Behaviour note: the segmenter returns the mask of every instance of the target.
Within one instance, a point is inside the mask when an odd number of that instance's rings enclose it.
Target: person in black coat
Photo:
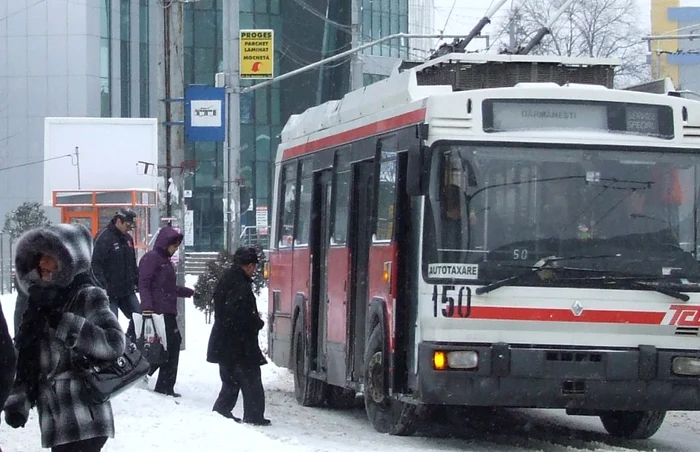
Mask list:
[[[256,300],[252,288],[252,277],[255,273],[258,261],[257,253],[254,248],[241,247],[234,254],[234,264],[222,277],[215,287],[213,296],[215,318],[208,344],[207,362],[218,363],[222,387],[212,410],[225,417],[237,421],[241,421],[231,413],[238,399],[239,391],[243,393],[244,405],[243,422],[258,425],[270,425],[270,420],[264,418],[265,404],[265,397],[261,379],[260,366],[267,363],[258,343],[258,333],[264,324],[257,309]]]
[[[132,314],[141,312],[139,299],[136,295],[138,284],[138,269],[134,241],[129,232],[133,229],[137,214],[130,209],[122,208],[114,216],[110,222],[97,236],[95,240],[92,258],[92,270],[98,282],[106,291],[110,301],[110,308],[117,317],[119,308],[129,320],[129,325],[126,333],[129,338],[135,340],[135,335]]]
[[[0,408],[3,407],[12,389],[15,375],[16,365],[16,361],[15,350],[13,344],[2,308],[0,303]]]

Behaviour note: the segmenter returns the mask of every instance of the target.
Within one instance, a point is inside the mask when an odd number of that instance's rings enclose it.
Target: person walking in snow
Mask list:
[[[137,216],[135,212],[129,209],[123,208],[115,213],[110,223],[96,236],[92,260],[92,268],[95,276],[102,287],[107,291],[112,311],[117,317],[119,309],[129,320],[129,324],[126,335],[133,341],[135,336],[132,314],[140,312],[138,298],[135,292],[138,285],[138,275],[136,255],[133,238],[130,234]]]
[[[162,314],[165,322],[168,361],[161,366],[155,388],[155,392],[175,397],[181,397],[174,389],[177,377],[180,349],[182,338],[177,325],[177,297],[183,297],[188,298],[194,296],[194,291],[189,288],[177,285],[176,273],[170,259],[178,249],[184,237],[181,233],[171,227],[163,227],[159,233],[153,249],[142,257],[139,266],[139,291],[141,298],[141,306],[142,314],[145,318],[153,314]],[[158,368],[152,365],[150,375]]]
[[[16,360],[15,351],[3,311],[0,302],[0,407],[4,406],[4,404],[12,388],[15,375],[16,365]]]
[[[115,433],[113,414],[109,401],[95,404],[87,400],[85,392],[80,390],[83,382],[74,365],[75,358],[81,356],[98,360],[115,360],[124,353],[125,336],[115,315],[110,309],[108,295],[99,287],[92,274],[90,265],[92,241],[90,232],[82,225],[57,224],[34,229],[24,234],[17,243],[15,263],[19,283],[28,295],[28,306],[23,318],[15,341],[18,352],[17,370],[13,388],[4,406],[5,420],[12,428],[23,427],[27,421],[30,409],[36,405],[38,411],[42,446],[56,452],[98,452]]]
[[[264,418],[265,404],[265,396],[261,378],[261,366],[267,363],[258,343],[258,333],[264,325],[257,309],[256,300],[252,288],[252,279],[259,261],[255,248],[240,247],[234,254],[232,267],[221,277],[214,290],[214,322],[208,344],[207,361],[219,364],[219,372],[222,383],[221,391],[213,407],[214,411],[227,418],[237,421],[241,421],[231,413],[238,399],[239,391],[243,393],[244,409],[243,422],[258,425],[270,425],[270,420]]]

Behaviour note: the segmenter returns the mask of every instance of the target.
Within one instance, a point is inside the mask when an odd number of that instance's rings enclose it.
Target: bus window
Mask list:
[[[380,241],[388,241],[392,239],[394,222],[395,202],[395,192],[397,167],[396,156],[396,148],[397,144],[396,137],[390,137],[379,141],[380,155],[381,156],[377,202],[377,216],[375,240]]]
[[[284,248],[291,247],[294,234],[294,219],[296,195],[296,162],[284,165],[282,173],[282,188],[281,192],[284,196],[281,200],[282,205],[280,210],[280,214],[278,238],[278,248]]]
[[[344,245],[347,240],[347,233],[349,209],[351,175],[348,148],[338,151],[336,159],[335,166],[337,173],[335,177],[333,189],[333,209],[331,245]]]
[[[311,216],[312,192],[313,185],[312,172],[312,162],[308,160],[302,163],[300,191],[299,196],[299,204],[297,220],[297,228],[294,238],[294,245],[307,245],[309,240]]]

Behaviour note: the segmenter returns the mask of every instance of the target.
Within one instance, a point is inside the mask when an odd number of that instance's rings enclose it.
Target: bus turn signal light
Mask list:
[[[435,370],[445,370],[447,367],[447,358],[445,352],[441,351],[434,351],[433,356],[433,365]]]
[[[383,279],[384,283],[389,284],[391,280],[391,269],[392,265],[391,262],[385,262],[383,266]]]
[[[263,271],[263,278],[267,280],[268,278],[269,280],[270,273],[269,262],[265,262],[264,264]]]

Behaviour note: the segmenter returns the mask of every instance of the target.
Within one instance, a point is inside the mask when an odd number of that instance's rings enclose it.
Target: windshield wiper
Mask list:
[[[539,261],[528,271],[497,281],[493,282],[482,287],[477,288],[474,292],[478,295],[484,294],[504,286],[506,286],[524,279],[543,270],[556,270],[559,268],[551,265],[551,264],[555,262],[567,260],[592,259],[599,259],[615,257],[619,257],[622,255],[618,253],[619,254],[595,255],[569,256],[561,257],[552,256]]]
[[[654,291],[687,302],[690,298],[689,296],[672,287],[658,283],[655,284],[644,281],[644,279],[653,280],[659,280],[665,278],[662,276],[636,276],[622,275],[618,276],[612,275],[602,275],[604,276],[580,278],[562,278],[557,281],[572,281],[576,280],[585,281],[599,281],[603,283],[622,284],[634,289]],[[579,268],[557,268],[557,270],[567,270],[583,272],[598,270]]]
[[[504,286],[511,285],[528,277],[546,270],[558,272],[602,273],[602,276],[588,276],[584,278],[570,278],[558,279],[558,281],[570,281],[575,280],[608,282],[617,284],[624,283],[631,288],[654,291],[684,301],[688,301],[690,297],[688,295],[670,287],[658,284],[652,284],[642,281],[646,279],[656,280],[665,278],[662,276],[656,276],[650,275],[646,276],[632,275],[611,275],[609,271],[583,268],[559,267],[552,265],[555,262],[567,260],[598,259],[617,257],[621,257],[621,254],[613,254],[611,255],[592,255],[557,257],[553,256],[539,261],[527,271],[489,284],[485,286],[477,288],[474,292],[478,295],[484,294]]]

